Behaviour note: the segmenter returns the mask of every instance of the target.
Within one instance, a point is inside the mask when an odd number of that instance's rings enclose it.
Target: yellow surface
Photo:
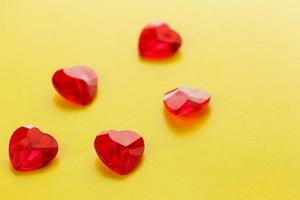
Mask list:
[[[133,0],[122,1],[110,0],[0,0],[0,88],[1,92],[0,109],[1,128],[0,143],[0,200],[28,199],[33,200],[81,199],[180,200],[187,199],[206,200],[300,200],[300,130],[299,126],[300,100],[300,6],[299,0],[272,1],[206,0],[153,0],[149,1]],[[32,124],[47,132],[51,133],[58,139],[60,146],[59,156],[48,168],[32,173],[22,174],[12,171],[8,157],[7,147],[10,136],[15,129],[24,124]],[[146,148],[144,159],[138,169],[128,176],[119,178],[103,168],[93,149],[93,140],[100,131],[108,129],[129,129],[139,132],[145,138]],[[99,93],[93,104],[85,108],[79,108],[66,102],[55,93],[50,80],[54,71],[63,66],[71,66],[77,64],[92,66],[97,72],[100,79]],[[136,47],[139,34],[142,27],[153,19],[163,19],[182,34],[184,44],[179,54],[169,61],[160,63],[146,62],[138,58]],[[205,89],[211,93],[212,99],[209,111],[197,120],[179,121],[169,116],[164,110],[161,95],[180,84]]]

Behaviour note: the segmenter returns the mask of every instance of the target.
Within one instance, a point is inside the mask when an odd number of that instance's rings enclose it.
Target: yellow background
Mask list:
[[[33,200],[80,199],[180,200],[184,199],[209,200],[300,200],[300,120],[300,2],[296,0],[275,1],[217,0],[118,0],[0,0],[0,125],[0,200],[27,199]],[[59,157],[47,168],[31,173],[24,174],[15,172],[11,169],[7,151],[10,136],[15,129],[24,124],[32,124],[56,137],[60,145]],[[119,177],[106,170],[99,161],[93,147],[94,138],[99,132],[108,129],[129,129],[139,132],[145,138],[146,148],[143,163],[129,176]],[[100,81],[99,93],[93,104],[85,108],[74,107],[57,95],[51,84],[51,76],[59,67],[81,64],[93,67],[99,75]],[[141,60],[137,53],[138,36],[143,26],[153,19],[160,19],[167,22],[182,35],[184,43],[180,53],[170,61],[155,63]],[[164,110],[161,97],[164,93],[180,85],[205,89],[211,93],[212,99],[209,110],[200,119],[179,120],[168,115]]]

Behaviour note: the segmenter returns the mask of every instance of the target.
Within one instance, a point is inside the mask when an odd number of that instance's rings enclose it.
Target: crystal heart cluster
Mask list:
[[[13,132],[9,144],[9,156],[14,169],[20,171],[30,171],[42,168],[50,163],[57,155],[59,148],[57,141],[52,135],[45,133],[33,126],[22,126]],[[105,166],[117,174],[124,175],[133,171],[141,161],[145,149],[144,138],[135,132],[127,130],[121,131],[110,130],[102,132],[95,138],[94,147],[98,156]],[[94,99],[96,95],[98,87],[98,78],[96,72],[90,68],[85,66],[77,66],[68,68],[62,68],[56,71],[51,79],[54,87],[59,94],[67,100],[79,105],[85,106],[91,103]],[[145,59],[156,60],[163,60],[174,56],[180,48],[182,44],[181,35],[165,23],[158,20],[147,25],[142,31],[139,40],[138,48],[140,56]],[[165,94],[163,98],[164,105],[169,112],[175,115],[182,116],[187,116],[205,110],[209,103],[211,98],[207,92],[197,89],[185,87],[178,87]]]

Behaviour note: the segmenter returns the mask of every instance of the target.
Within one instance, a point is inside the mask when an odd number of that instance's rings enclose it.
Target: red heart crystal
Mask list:
[[[91,69],[87,67],[80,66],[76,66],[76,67],[60,69],[61,70],[56,71],[52,78],[52,82],[55,88],[58,92],[60,94],[71,102],[76,103],[82,105],[86,105],[90,103],[96,95],[97,87],[97,76],[95,72]]]
[[[172,113],[176,115],[188,115],[204,109],[206,108],[210,100],[210,96],[207,92],[196,89],[194,89],[186,87],[179,87],[169,92],[164,95],[164,103],[168,110]]]
[[[110,130],[112,131],[106,131],[97,136],[94,143],[96,152],[105,165],[113,171],[118,174],[123,175],[128,173],[132,171],[139,163],[143,154],[144,150],[144,141],[142,137],[136,133],[131,131],[116,131]]]
[[[28,171],[35,170],[41,168],[45,166],[54,159],[57,154],[58,150],[58,145],[55,139],[51,135],[41,132],[39,129],[32,126],[22,126],[16,130],[11,137],[9,145],[9,154],[11,162],[14,168],[19,171]]]
[[[139,51],[141,56],[145,58],[152,59],[156,59],[156,60],[168,58],[172,56],[177,52],[180,47],[182,43],[182,40],[180,36],[177,32],[173,30],[165,23],[158,21],[156,21],[149,24],[149,25],[144,28],[140,36],[139,43]]]

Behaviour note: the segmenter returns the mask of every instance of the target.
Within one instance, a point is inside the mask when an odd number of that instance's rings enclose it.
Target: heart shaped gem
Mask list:
[[[136,133],[132,131],[116,131],[110,130],[112,131],[106,131],[97,136],[94,143],[95,149],[98,155],[104,164],[114,172],[120,175],[128,174],[130,172],[138,165],[144,152],[144,141],[142,137]]]
[[[203,110],[207,107],[211,98],[209,94],[207,92],[196,89],[185,87],[179,87],[165,94],[163,99],[166,107],[170,112],[176,115],[188,115],[192,113],[194,113],[198,111]]]
[[[9,156],[12,164],[15,169],[19,171],[28,171],[35,170],[41,168],[45,166],[54,159],[57,154],[58,150],[58,146],[57,142],[51,135],[41,132],[38,128],[31,126],[23,126],[14,131],[9,143]]]
[[[96,95],[97,87],[97,76],[95,72],[91,69],[87,67],[81,66],[77,66],[70,68],[64,68],[56,71],[52,78],[52,82],[55,88],[58,92],[60,94],[68,100],[74,103],[82,105],[86,105],[90,103]]]
[[[182,43],[182,40],[179,34],[175,31],[170,28],[166,23],[159,21],[154,21],[145,27],[142,32],[140,36],[139,43],[139,51],[141,56],[148,59],[153,59],[155,60],[164,59],[168,58],[172,56],[177,52],[180,47]]]

